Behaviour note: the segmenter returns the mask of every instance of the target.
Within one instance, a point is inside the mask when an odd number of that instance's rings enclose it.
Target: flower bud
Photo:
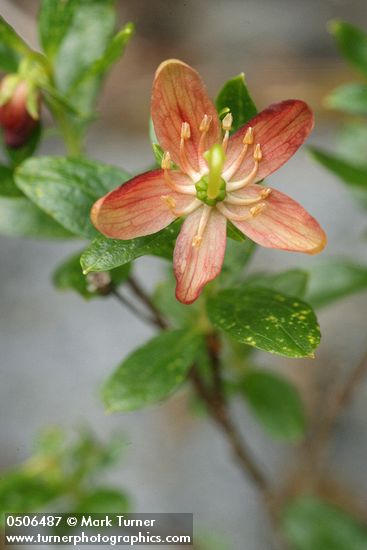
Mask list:
[[[39,92],[31,89],[25,80],[18,81],[15,86],[11,86],[11,94],[9,95],[10,88],[6,80],[10,77],[5,77],[0,84],[0,99],[1,103],[0,110],[0,124],[3,129],[5,144],[10,148],[18,148],[24,145],[28,140],[34,129],[38,123],[38,117],[40,106],[40,99]]]

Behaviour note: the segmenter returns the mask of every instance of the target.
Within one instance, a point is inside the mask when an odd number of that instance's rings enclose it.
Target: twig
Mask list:
[[[269,494],[268,484],[263,474],[260,470],[252,456],[245,446],[238,433],[229,416],[228,411],[223,404],[219,405],[218,400],[208,391],[199,374],[195,365],[194,365],[189,374],[190,379],[198,395],[206,405],[210,414],[217,424],[225,434],[227,439],[230,444],[234,456],[242,471],[247,477],[249,476],[264,495]]]
[[[113,288],[110,292],[117,300],[133,313],[140,319],[150,324],[154,323],[154,319],[151,317],[142,312],[136,307],[134,303],[133,303],[119,292],[117,289]]]
[[[222,389],[222,383],[220,373],[220,361],[218,353],[218,338],[214,335],[210,335],[207,340],[208,348],[208,354],[211,362],[213,373],[214,389],[213,393],[207,389],[198,372],[194,365],[190,372],[189,377],[194,386],[197,393],[206,405],[212,417],[221,428],[226,435],[237,461],[245,473],[251,477],[254,482],[263,493],[268,493],[268,485],[266,479],[256,464],[250,453],[246,448],[230,418],[229,413],[225,405]],[[167,322],[162,316],[145,291],[131,275],[128,280],[128,284],[135,294],[147,307],[152,315],[150,321],[160,328],[165,330],[169,326]]]
[[[194,387],[197,394],[205,404],[211,417],[222,431],[232,450],[233,455],[247,481],[250,478],[261,494],[273,526],[276,547],[280,549],[285,550],[287,545],[278,529],[276,510],[274,504],[274,496],[265,475],[257,464],[255,459],[240,435],[231,418],[225,399],[221,374],[220,345],[217,334],[213,333],[207,337],[207,349],[213,376],[213,387],[208,389],[194,363],[189,373],[189,378]],[[162,330],[169,328],[168,324],[145,291],[131,275],[127,282],[134,293],[145,305],[149,310],[151,314],[150,322]]]

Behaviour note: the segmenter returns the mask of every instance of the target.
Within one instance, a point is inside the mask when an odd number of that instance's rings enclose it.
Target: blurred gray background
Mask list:
[[[110,474],[110,481],[129,490],[137,511],[173,511],[194,512],[197,529],[218,533],[228,549],[263,550],[271,547],[255,490],[244,483],[221,436],[206,418],[193,416],[187,406],[187,396],[184,391],[165,404],[134,413],[106,416],[98,396],[99,386],[123,357],[153,333],[110,298],[86,303],[72,294],[57,294],[50,282],[50,273],[71,251],[81,249],[83,244],[53,243],[0,237],[0,397],[0,469],[22,462],[30,453],[35,436],[47,425],[58,424],[70,432],[86,424],[104,439],[116,429],[125,432],[128,443],[125,458],[120,467]],[[322,110],[322,98],[336,85],[356,77],[338,56],[332,39],[325,29],[330,18],[343,18],[367,28],[365,0],[247,0],[213,0],[163,1],[136,0],[119,3],[121,22],[134,21],[138,30],[125,55],[109,77],[100,102],[100,119],[92,128],[87,146],[90,156],[134,171],[145,169],[152,161],[147,129],[151,81],[157,64],[168,57],[179,57],[199,69],[213,97],[226,79],[243,71],[259,108],[277,100],[295,97],[306,100],[316,112],[317,126],[310,142],[332,147],[333,134],[342,117]],[[310,159],[304,149],[268,181],[301,202],[322,224],[330,239],[324,257],[341,255],[367,261],[366,243],[362,238],[367,219],[345,189]],[[314,383],[316,374],[340,372],[354,365],[366,345],[366,295],[361,293],[320,313],[323,340],[314,361],[290,361],[258,353],[258,362],[287,372],[303,388],[310,410],[317,406]],[[367,487],[366,464],[367,445],[365,404],[367,385],[362,386],[353,405],[343,417],[331,454],[330,469],[350,484],[363,502]],[[270,440],[240,403],[234,413],[259,460],[278,482],[281,478],[285,459],[292,467],[293,450]],[[1,13],[31,44],[36,45],[34,18],[39,4],[37,0],[0,0]],[[257,253],[252,270],[271,267],[276,271],[291,266],[309,266],[321,259],[261,249]],[[166,265],[155,259],[139,260],[137,274],[148,289],[160,278]],[[43,154],[64,152],[54,137],[43,145]]]

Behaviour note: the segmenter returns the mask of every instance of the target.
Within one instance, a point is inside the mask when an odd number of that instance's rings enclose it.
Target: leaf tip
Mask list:
[[[336,19],[333,19],[328,21],[326,26],[329,33],[333,35],[337,34],[340,29],[341,31],[342,23],[340,20]]]

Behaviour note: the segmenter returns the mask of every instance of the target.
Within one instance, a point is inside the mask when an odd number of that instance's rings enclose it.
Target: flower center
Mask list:
[[[208,174],[205,174],[195,185],[197,198],[209,206],[215,206],[219,202],[224,200],[226,196],[226,183],[222,176],[223,167],[225,160],[225,154],[223,146],[219,144],[214,144],[210,149],[203,154],[203,155],[208,167]]]
[[[254,142],[254,131],[253,127],[248,127],[242,140],[242,147],[233,161],[225,167],[227,147],[233,120],[231,113],[227,113],[222,122],[222,128],[224,132],[222,143],[216,143],[207,150],[207,134],[213,118],[205,114],[199,127],[200,135],[198,150],[199,171],[192,165],[187,154],[186,142],[191,139],[191,129],[189,123],[183,122],[181,127],[180,154],[180,169],[190,177],[191,183],[180,183],[175,177],[169,152],[164,153],[161,164],[166,184],[173,191],[177,193],[191,196],[193,200],[181,209],[177,209],[176,199],[170,195],[163,195],[161,198],[176,217],[185,216],[192,213],[201,208],[201,215],[197,232],[192,242],[192,247],[199,247],[202,243],[212,209],[216,208],[227,220],[240,221],[249,220],[260,214],[266,206],[266,200],[271,193],[271,189],[258,186],[258,193],[254,194],[254,189],[246,193],[245,188],[254,184],[258,178],[259,165],[263,157],[262,149],[259,143]],[[241,174],[240,179],[236,179],[237,174],[250,151],[253,161],[253,165],[245,175]],[[241,206],[241,211],[232,209]],[[235,191],[241,191],[240,195],[236,195]]]
[[[196,198],[203,202],[209,206],[215,206],[219,202],[223,201],[226,196],[226,183],[224,179],[220,177],[219,182],[218,189],[214,198],[209,197],[209,174],[204,176],[195,184],[196,192]]]

